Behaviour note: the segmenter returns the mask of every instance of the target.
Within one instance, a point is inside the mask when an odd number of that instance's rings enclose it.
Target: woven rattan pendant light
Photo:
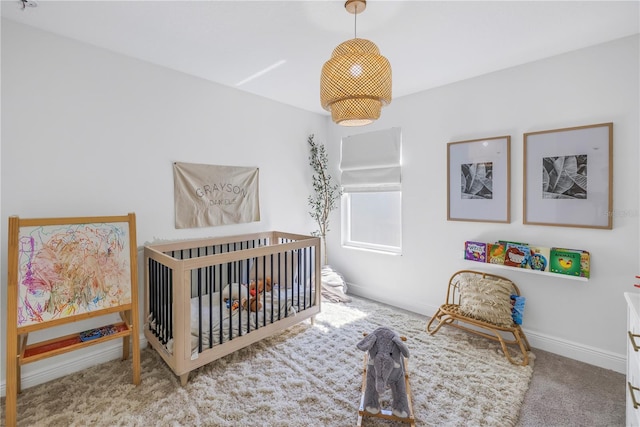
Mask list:
[[[330,60],[325,63],[322,69],[320,91],[321,104],[324,109],[331,112],[332,118],[335,123],[345,126],[360,126],[369,124],[380,118],[381,108],[391,102],[392,96],[392,88],[391,67],[389,62],[384,56],[380,55],[378,47],[369,40],[359,38],[355,38],[343,42],[334,49]],[[349,0],[344,4],[347,11],[356,15],[366,9],[366,0]]]

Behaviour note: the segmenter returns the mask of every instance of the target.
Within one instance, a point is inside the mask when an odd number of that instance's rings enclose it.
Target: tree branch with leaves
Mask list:
[[[329,229],[329,216],[332,211],[337,208],[337,201],[340,197],[342,193],[340,186],[332,183],[332,177],[328,172],[328,158],[324,144],[314,142],[314,134],[308,136],[308,142],[310,149],[309,164],[313,168],[312,183],[315,194],[308,196],[308,201],[311,208],[310,215],[318,225],[318,229],[311,234],[321,238],[324,252],[324,264],[327,264],[326,236]]]

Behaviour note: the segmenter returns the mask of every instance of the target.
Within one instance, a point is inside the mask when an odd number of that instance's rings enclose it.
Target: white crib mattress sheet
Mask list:
[[[247,324],[249,323],[251,331],[274,322],[282,318],[296,315],[298,305],[307,307],[312,304],[315,291],[300,295],[292,289],[280,289],[274,288],[271,292],[264,293],[259,296],[262,307],[257,313],[243,309],[229,310],[223,301],[222,314],[222,343],[226,342],[232,337],[247,333]],[[220,293],[213,293],[211,303],[208,294],[201,297],[195,297],[191,299],[191,339],[192,359],[197,357],[199,344],[199,337],[202,332],[202,350],[210,347],[210,337],[215,346],[220,342],[221,335],[220,328]],[[306,298],[307,303],[303,304]]]

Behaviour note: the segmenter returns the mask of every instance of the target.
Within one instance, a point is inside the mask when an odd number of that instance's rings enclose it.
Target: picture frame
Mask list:
[[[488,138],[451,142],[447,144],[447,221],[458,221],[510,223],[510,148],[511,136],[498,136]]]
[[[612,229],[613,187],[613,123],[604,123],[525,133],[524,137],[523,224],[604,229]]]

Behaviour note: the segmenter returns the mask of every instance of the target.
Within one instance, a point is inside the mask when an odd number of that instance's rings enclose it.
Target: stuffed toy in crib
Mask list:
[[[231,309],[233,311],[238,310],[241,305],[244,306],[246,305],[246,300],[244,299],[241,301],[236,299],[236,300],[225,299],[226,307]]]
[[[250,309],[255,312],[262,308],[262,303],[260,297],[263,292],[270,292],[272,289],[271,283],[271,279],[267,276],[266,280],[258,279],[257,283],[252,279],[249,285],[249,294],[251,298],[250,303]]]
[[[236,302],[245,310],[249,309],[254,312],[256,312],[262,308],[262,303],[255,297],[250,296],[250,292],[246,285],[239,285],[235,283],[224,287],[222,295],[224,301],[227,305],[227,307],[233,306],[233,303]]]
[[[369,352],[368,365],[366,369],[366,385],[363,406],[366,411],[373,414],[379,414],[380,408],[379,396],[388,388],[392,390],[392,414],[402,419],[408,417],[410,413],[405,380],[405,373],[403,356],[409,358],[409,352],[399,335],[391,329],[384,327],[380,327],[368,335],[356,345],[358,349]]]
[[[251,297],[255,297],[264,292],[270,292],[272,289],[271,283],[271,279],[272,278],[268,277],[264,280],[259,278],[257,282],[253,279],[250,281],[249,290]]]

